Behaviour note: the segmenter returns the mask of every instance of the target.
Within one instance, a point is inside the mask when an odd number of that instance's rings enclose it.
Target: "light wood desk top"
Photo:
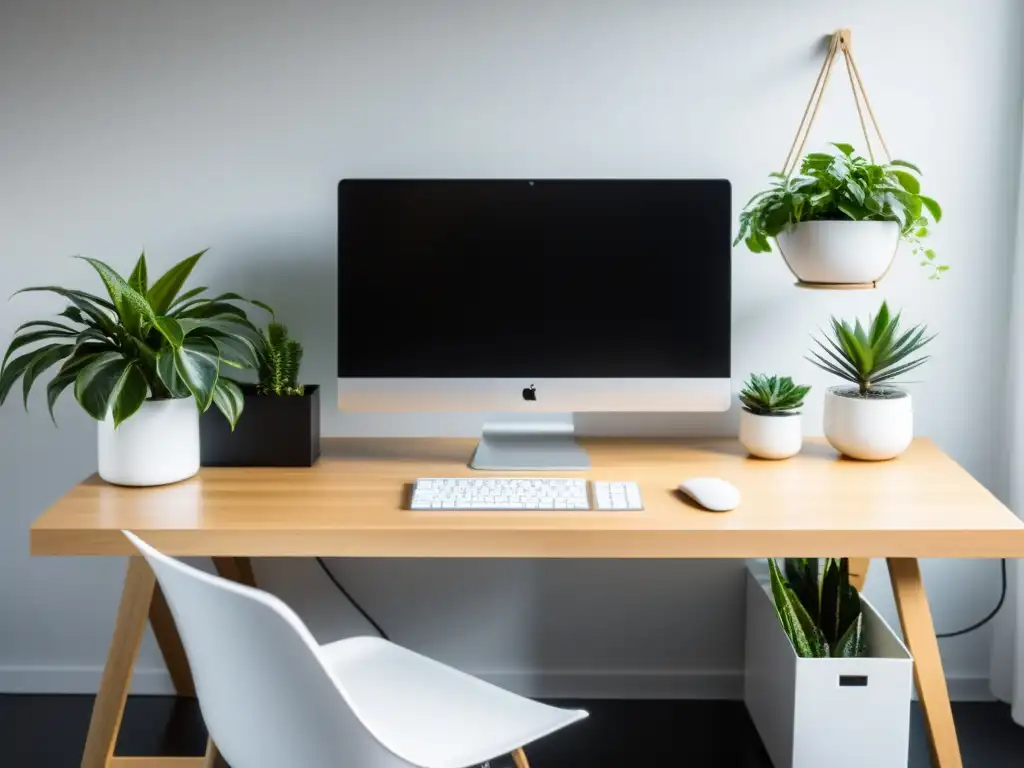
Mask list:
[[[747,458],[736,440],[586,440],[595,467],[583,476],[599,479],[639,481],[645,505],[642,512],[407,512],[410,482],[422,476],[487,476],[465,467],[475,441],[423,439],[325,439],[323,457],[313,469],[206,468],[194,479],[162,488],[136,489],[109,486],[94,476],[78,485],[39,518],[31,529],[31,551],[38,555],[129,555],[133,550],[118,530],[135,530],[155,546],[173,555],[455,557],[594,557],[617,558],[823,556],[838,553],[850,557],[1024,557],[1024,524],[955,462],[927,440],[917,440],[905,455],[888,463],[865,463],[842,459],[822,441],[809,441],[800,457],[778,463]],[[675,489],[681,479],[701,475],[719,476],[734,483],[743,492],[743,504],[731,513],[706,513],[683,499]]]

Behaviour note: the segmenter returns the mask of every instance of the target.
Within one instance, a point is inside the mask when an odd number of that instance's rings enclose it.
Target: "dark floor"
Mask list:
[[[719,701],[563,701],[558,704],[589,709],[591,718],[532,746],[528,752],[533,768],[627,768],[668,765],[692,768],[772,768],[741,702]],[[91,696],[0,695],[0,740],[3,768],[73,768],[79,764],[92,701]],[[205,749],[205,730],[195,701],[170,697],[131,697],[125,715],[118,755],[199,755]],[[965,703],[953,705],[966,768],[1019,768],[1024,765],[1024,729],[1011,722],[1008,707],[1000,704]],[[926,768],[930,765],[919,710],[914,705],[910,768]]]

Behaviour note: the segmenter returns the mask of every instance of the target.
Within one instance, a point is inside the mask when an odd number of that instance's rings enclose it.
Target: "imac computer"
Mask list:
[[[726,180],[424,180],[350,179],[339,183],[338,344],[339,408],[346,411],[480,411],[518,413],[598,411],[724,411],[730,407],[731,243],[731,189]],[[585,452],[573,441],[572,425],[518,420],[487,425],[471,465],[480,469],[581,469],[590,465]]]

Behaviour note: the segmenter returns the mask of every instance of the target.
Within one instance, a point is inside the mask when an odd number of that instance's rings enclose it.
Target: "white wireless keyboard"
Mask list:
[[[587,480],[566,478],[507,478],[483,477],[479,478],[421,478],[416,481],[410,506],[412,510],[572,510],[643,510],[638,484],[634,482],[590,482],[593,489],[592,499],[588,493]]]

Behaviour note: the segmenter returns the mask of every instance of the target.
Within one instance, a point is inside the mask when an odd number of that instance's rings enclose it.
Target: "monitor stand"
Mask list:
[[[575,471],[590,469],[591,463],[588,454],[574,439],[574,427],[573,423],[533,422],[490,422],[484,424],[482,436],[469,466],[476,470],[547,471]]]

